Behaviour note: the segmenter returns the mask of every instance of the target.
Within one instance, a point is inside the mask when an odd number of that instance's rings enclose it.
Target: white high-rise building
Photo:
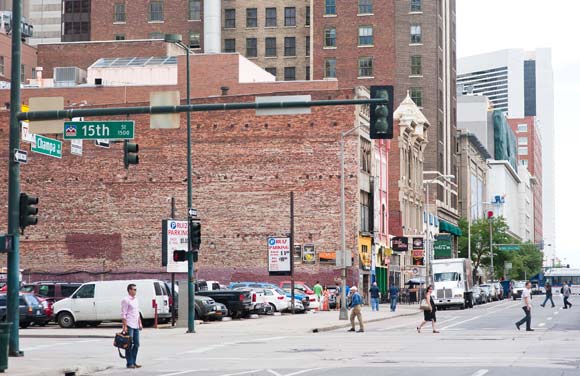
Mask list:
[[[33,37],[29,41],[29,45],[36,45],[40,43],[56,43],[61,42],[62,7],[63,0],[28,0],[29,6],[29,21],[34,27]]]
[[[543,231],[545,260],[547,265],[552,265],[556,257],[555,252],[556,241],[555,224],[555,198],[554,123],[554,99],[553,72],[551,58],[551,49],[544,48],[526,52],[522,49],[509,49],[461,58],[457,65],[457,89],[460,94],[479,94],[487,96],[494,105],[494,108],[506,111],[510,118],[522,118],[526,116],[536,116],[541,126],[543,178]]]

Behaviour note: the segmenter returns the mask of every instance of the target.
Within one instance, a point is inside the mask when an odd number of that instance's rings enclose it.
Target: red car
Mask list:
[[[51,320],[53,313],[53,303],[54,302],[49,299],[39,296],[33,294],[29,294],[35,296],[36,298],[40,303],[43,308],[45,314],[47,318],[47,320],[42,322],[36,322],[33,324],[40,326],[44,326]]]

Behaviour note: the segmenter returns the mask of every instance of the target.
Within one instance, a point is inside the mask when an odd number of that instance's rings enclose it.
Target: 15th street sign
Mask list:
[[[68,121],[64,123],[64,129],[63,134],[65,140],[80,139],[92,140],[103,139],[111,140],[120,139],[134,139],[134,121],[81,121],[78,122]]]

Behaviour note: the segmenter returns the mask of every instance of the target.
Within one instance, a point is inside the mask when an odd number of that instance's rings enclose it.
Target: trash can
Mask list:
[[[0,372],[4,372],[8,367],[8,354],[9,340],[10,330],[12,323],[4,322],[0,322]]]

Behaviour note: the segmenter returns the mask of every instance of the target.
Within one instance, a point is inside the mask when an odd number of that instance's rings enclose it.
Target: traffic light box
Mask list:
[[[124,163],[125,169],[128,169],[129,165],[135,165],[139,164],[139,159],[138,155],[139,147],[137,143],[133,143],[126,141],[124,141]]]
[[[191,249],[192,251],[196,251],[200,249],[201,241],[201,222],[198,220],[190,219],[190,233]]]
[[[174,250],[173,253],[173,261],[176,262],[180,262],[187,261],[187,251],[183,250]]]
[[[370,91],[371,99],[387,99],[387,104],[370,104],[370,139],[393,139],[393,86],[381,85],[383,86],[371,86]]]
[[[26,194],[27,193],[20,193],[19,210],[19,226],[22,232],[23,232],[26,227],[37,224],[38,220],[37,213],[38,215],[38,208],[36,207],[39,201],[38,197]]]

